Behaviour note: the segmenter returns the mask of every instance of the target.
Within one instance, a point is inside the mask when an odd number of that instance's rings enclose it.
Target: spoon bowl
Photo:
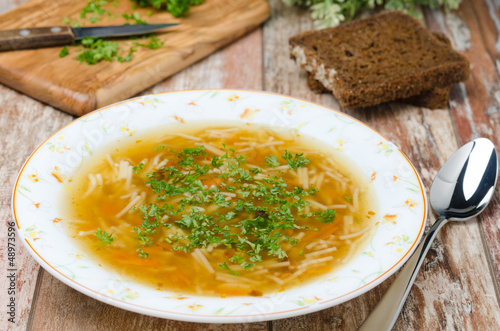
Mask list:
[[[430,193],[430,205],[439,217],[430,229],[391,286],[358,330],[362,331],[381,330],[391,330],[396,321],[410,291],[417,274],[438,231],[449,220],[464,221],[478,215],[482,212],[492,198],[496,186],[498,171],[498,159],[496,150],[492,142],[485,138],[478,138],[466,144],[453,154],[438,172],[431,186]]]
[[[430,191],[430,203],[432,208],[438,215],[455,220],[466,220],[477,215],[484,209],[491,199],[496,183],[497,178],[498,160],[496,151],[492,142],[485,138],[479,138],[468,143],[461,148],[445,163],[436,176],[432,184]]]

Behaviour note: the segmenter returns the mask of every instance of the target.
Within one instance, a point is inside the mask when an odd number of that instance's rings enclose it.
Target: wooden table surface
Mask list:
[[[145,94],[176,90],[204,88],[239,88],[272,91],[312,101],[344,112],[368,124],[396,144],[414,163],[427,188],[439,168],[458,147],[477,137],[488,137],[500,148],[500,11],[497,0],[464,0],[457,12],[423,10],[425,24],[432,30],[445,33],[451,40],[454,47],[465,54],[471,63],[471,76],[466,82],[453,86],[448,109],[432,110],[396,103],[365,109],[343,109],[331,95],[316,95],[308,90],[304,73],[288,58],[288,37],[312,29],[313,25],[307,11],[284,5],[281,0],[271,0],[271,17],[263,26],[227,47],[144,92]],[[355,330],[373,308],[391,283],[393,276],[373,290],[346,303],[312,314],[269,322],[225,325],[185,323],[141,315],[107,305],[84,295],[63,284],[41,268],[17,241],[16,262],[18,266],[15,325],[7,321],[8,288],[7,269],[7,225],[11,220],[11,191],[19,169],[30,153],[50,135],[72,121],[73,117],[0,84],[0,308],[0,330],[225,330]],[[481,216],[463,223],[450,223],[441,230],[420,271],[401,315],[393,330],[500,330],[499,286],[500,282],[500,197],[498,189],[492,203]],[[0,12],[5,12],[21,4],[24,0],[0,0]]]

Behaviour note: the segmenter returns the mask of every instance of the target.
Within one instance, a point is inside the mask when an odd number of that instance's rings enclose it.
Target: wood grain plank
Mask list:
[[[225,325],[188,323],[152,317],[129,312],[100,302],[85,296],[62,283],[44,271],[36,312],[34,316],[33,325],[33,330],[126,330],[131,328],[145,330],[267,330],[268,324],[264,322],[260,323]],[[260,90],[262,86],[262,64],[261,57],[254,54],[261,54],[262,36],[261,30],[257,29],[241,39],[150,89],[142,94],[157,93],[175,90],[210,88],[243,88]]]
[[[79,64],[76,60],[75,47],[70,47],[70,55],[63,58],[59,57],[60,47],[0,53],[0,82],[72,114],[79,115],[132,96],[155,84],[205,57],[217,49],[231,42],[254,29],[268,17],[268,3],[264,0],[208,0],[199,6],[192,7],[189,14],[182,18],[175,19],[167,11],[142,8],[135,10],[145,17],[148,10],[153,10],[155,14],[147,20],[153,23],[182,22],[182,24],[155,34],[166,43],[163,47],[153,50],[146,47],[138,47],[131,61],[122,63],[115,61],[110,63],[105,61],[90,66],[85,63]],[[78,3],[72,0],[62,0],[56,1],[34,0],[0,17],[0,29],[12,29],[47,26],[59,26],[64,17],[77,17],[85,2]],[[116,9],[110,3],[106,9],[118,13],[128,13],[132,11],[129,1],[120,1]],[[100,24],[123,24],[124,20],[120,15],[109,23],[106,15]],[[132,41],[122,40],[121,45],[127,49],[132,46]]]
[[[476,219],[460,225],[451,224],[439,235],[433,248],[425,262],[426,268],[420,271],[416,283],[401,316],[396,323],[394,330],[477,329],[490,329],[500,323],[500,311],[494,295],[485,298],[483,293],[494,293],[494,281],[488,272],[488,262],[485,257],[480,228]],[[455,127],[448,110],[439,110],[433,111],[396,103],[392,103],[366,109],[341,109],[343,111],[363,121],[380,132],[397,145],[408,156],[422,176],[424,183],[428,187],[441,164],[458,148]],[[265,89],[307,99],[335,109],[340,109],[338,102],[331,96],[326,95],[316,96],[307,89],[305,76],[292,61],[288,59],[288,38],[295,34],[312,28],[308,12],[284,6],[279,0],[271,1],[271,19],[264,27],[264,45]],[[348,330],[356,329],[378,301],[392,281],[391,278],[373,290],[355,299],[333,308],[308,315],[273,322],[273,329],[304,330],[308,329],[319,330],[329,329]]]
[[[459,143],[463,144],[476,137],[481,136],[491,139],[498,148],[500,144],[500,138],[497,133],[500,129],[500,25],[500,11],[497,3],[489,0],[467,1],[462,4],[457,12],[445,14],[438,12],[428,12],[426,16],[429,22],[451,36],[454,44],[464,51],[471,64],[471,75],[470,79],[452,90],[451,114],[456,125],[456,132],[458,136]],[[500,208],[488,208],[480,217],[480,223],[483,234],[491,269],[495,278],[496,293],[499,300],[500,271]],[[500,202],[500,190],[497,185],[496,193],[492,202],[496,207]]]
[[[0,85],[0,148],[2,157],[0,159],[0,242],[0,254],[1,258],[0,265],[1,274],[0,281],[0,303],[4,306],[9,298],[7,294],[8,283],[7,274],[7,223],[13,220],[10,207],[12,189],[19,170],[25,160],[35,148],[54,132],[71,121],[72,117]],[[16,324],[7,321],[8,315],[4,313],[0,314],[0,325],[9,330],[22,330],[26,329],[34,300],[39,266],[25,250],[21,242],[17,237],[16,244],[16,266],[17,270],[16,287]]]

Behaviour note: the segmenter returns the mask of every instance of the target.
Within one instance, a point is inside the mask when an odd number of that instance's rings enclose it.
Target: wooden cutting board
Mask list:
[[[127,23],[120,14],[138,12],[141,18],[151,24],[178,22],[183,24],[154,35],[165,42],[164,46],[157,50],[139,46],[131,62],[103,62],[93,65],[77,62],[76,57],[78,47],[72,45],[68,56],[62,58],[58,56],[62,47],[6,52],[0,53],[0,83],[4,84],[69,113],[80,116],[93,110],[130,97],[170,76],[197,61],[255,28],[269,17],[269,6],[267,0],[208,0],[200,6],[192,7],[188,15],[177,19],[165,11],[148,8],[131,8],[130,0],[119,0],[119,4],[115,7],[117,1],[111,1],[103,8],[110,11],[110,15],[102,15],[100,20],[94,25],[117,25]],[[71,21],[78,20],[86,26],[92,26],[88,18],[94,15],[87,14],[87,19],[81,19],[79,13],[88,0],[34,0],[0,16],[0,30],[48,26],[60,26],[65,16]],[[127,39],[121,39],[120,44],[128,49],[134,41]]]

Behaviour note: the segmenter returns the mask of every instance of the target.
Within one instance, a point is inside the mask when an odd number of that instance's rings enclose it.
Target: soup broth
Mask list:
[[[66,209],[70,234],[100,263],[130,278],[160,289],[190,294],[221,296],[261,295],[284,290],[315,279],[348,262],[370,237],[377,209],[376,200],[368,188],[368,182],[352,164],[337,156],[333,150],[314,139],[301,136],[295,131],[250,124],[220,122],[167,127],[141,136],[137,133],[127,141],[118,142],[104,149],[75,174]]]

